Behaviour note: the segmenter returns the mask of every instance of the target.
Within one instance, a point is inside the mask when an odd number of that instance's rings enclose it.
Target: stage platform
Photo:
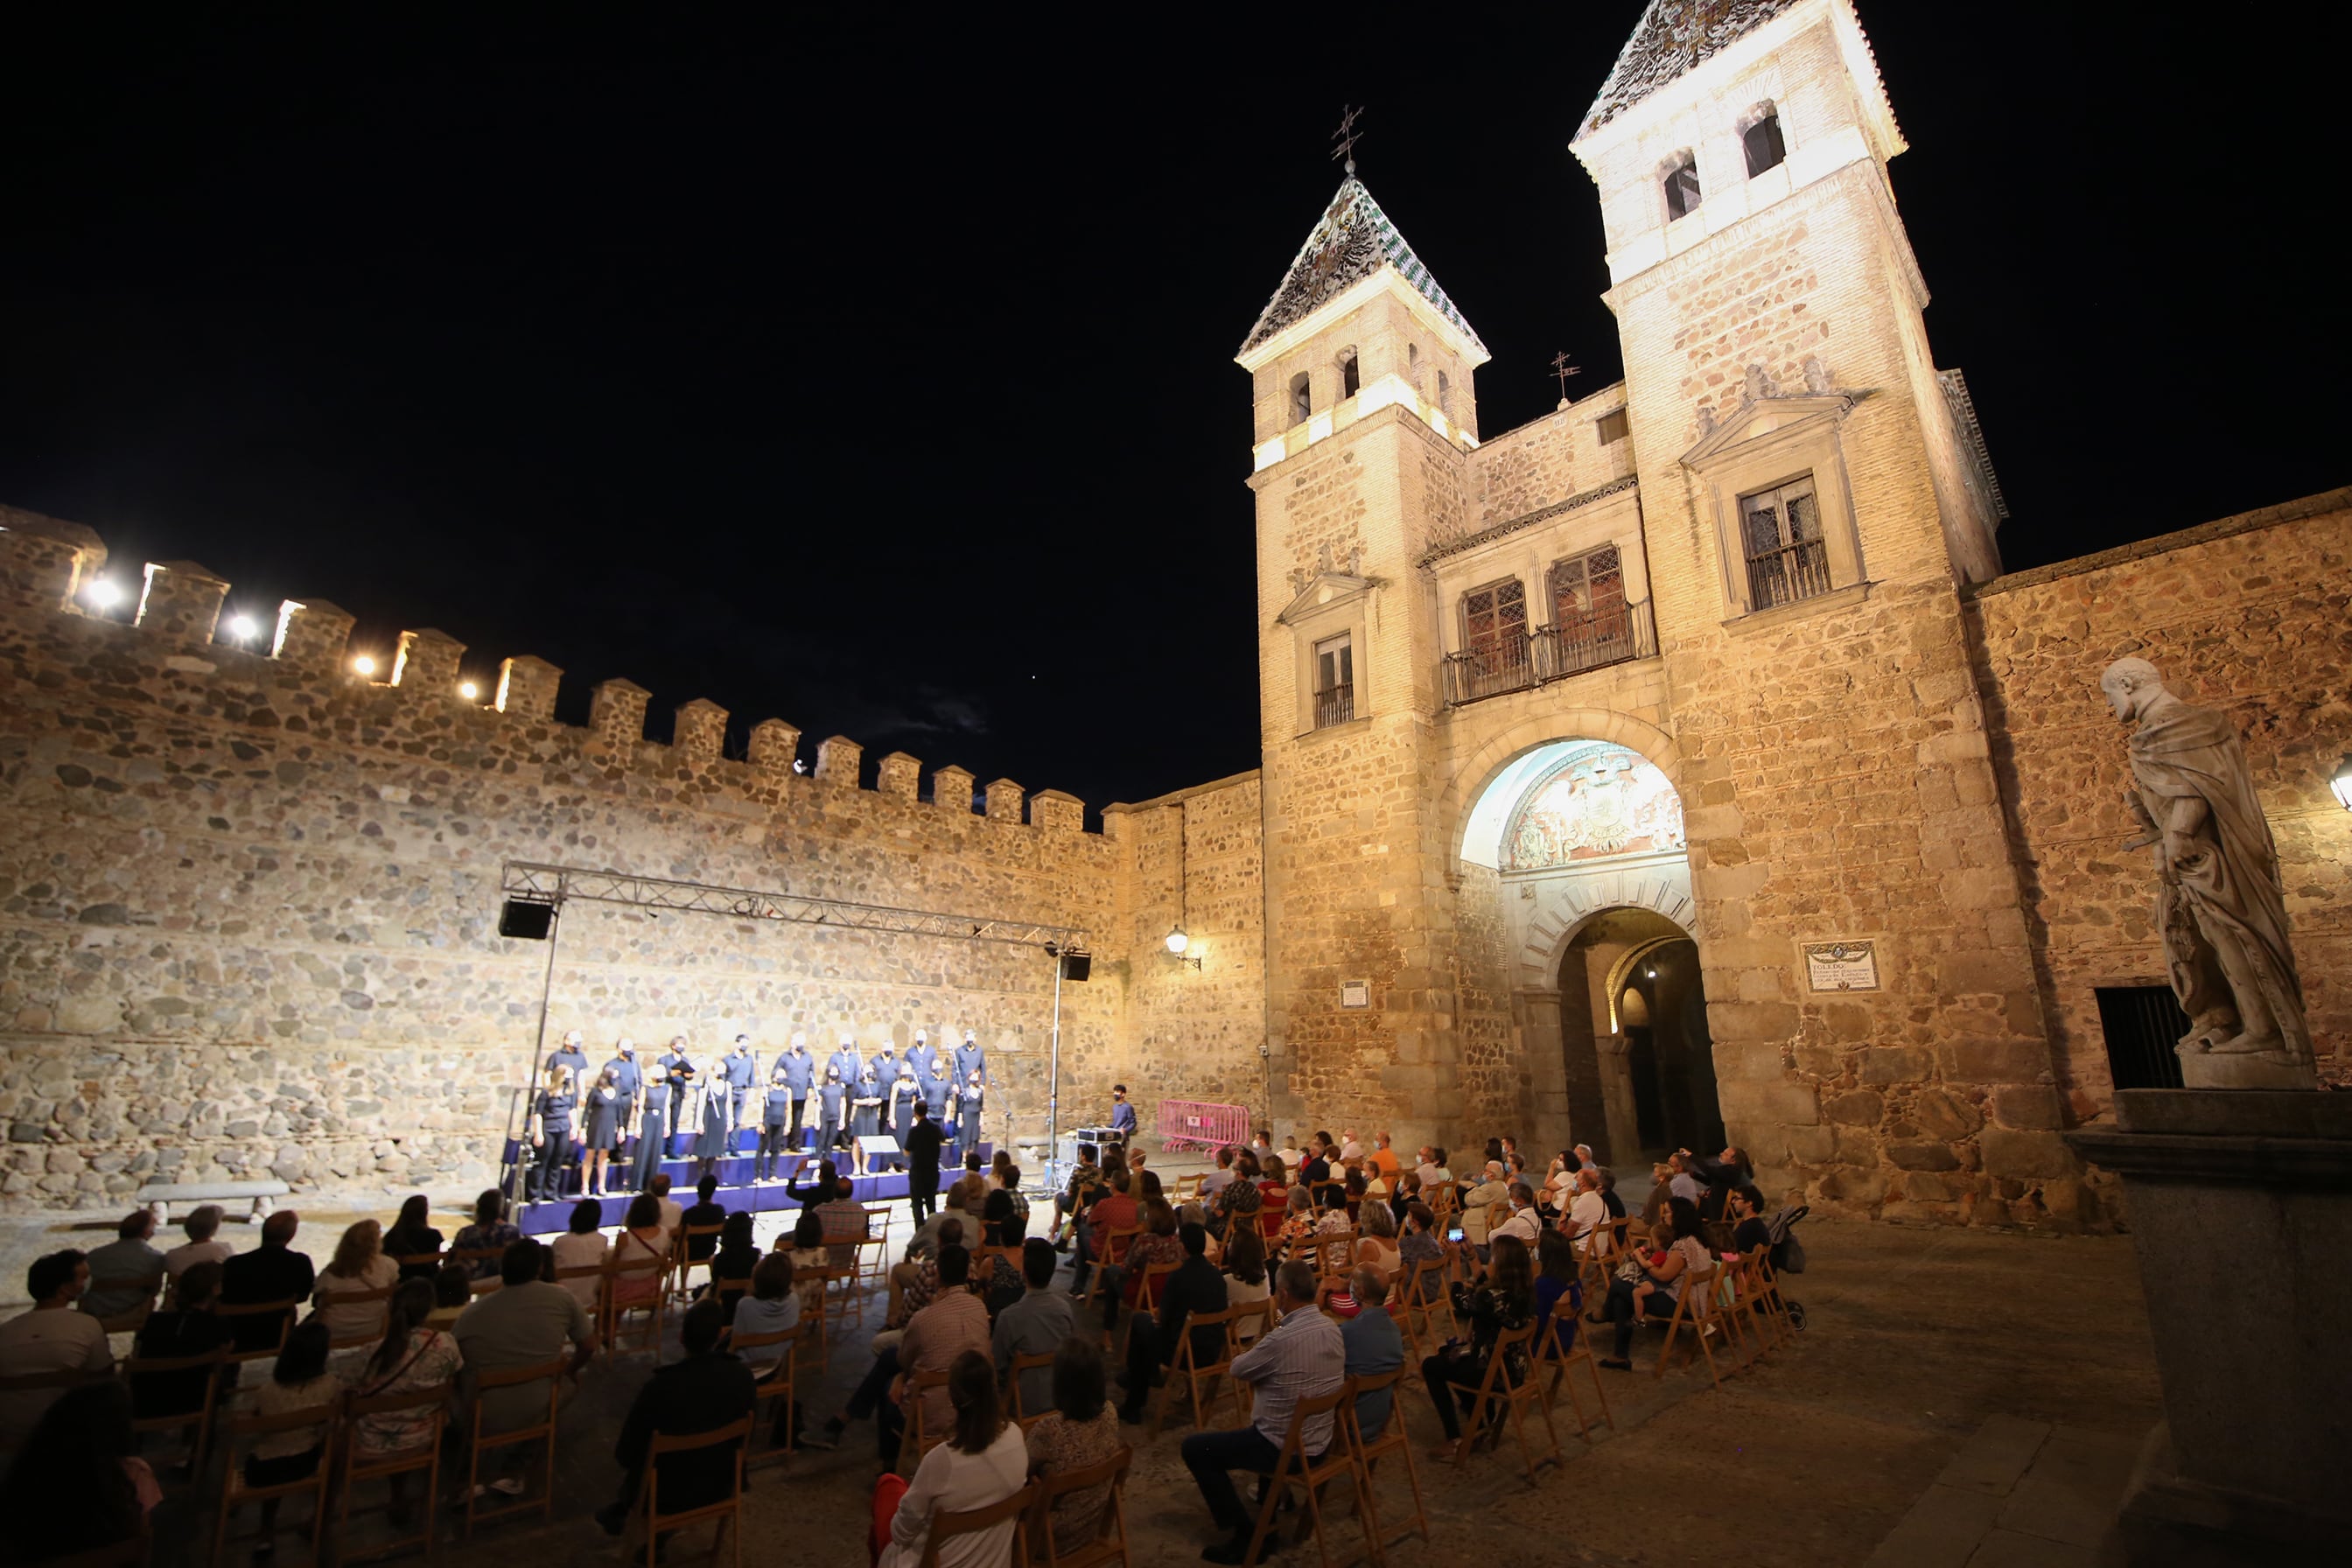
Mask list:
[[[720,1183],[717,1201],[731,1212],[744,1209],[758,1215],[795,1212],[803,1205],[787,1194],[788,1181],[755,1184],[757,1137],[745,1131],[737,1134],[737,1152],[719,1158],[711,1172]],[[567,1231],[578,1196],[579,1170],[576,1163],[566,1179],[567,1195],[555,1201],[526,1203],[515,1221],[527,1237]],[[691,1206],[701,1163],[691,1155],[694,1134],[673,1134],[659,1169],[672,1179],[672,1200]],[[884,1171],[864,1174],[851,1173],[856,1198],[862,1202],[886,1202],[908,1197],[908,1178],[902,1172]],[[602,1206],[601,1228],[621,1226],[635,1192],[620,1190],[596,1200]],[[780,1157],[790,1183],[814,1180],[820,1157],[811,1152]],[[950,1143],[941,1152],[941,1192],[962,1175],[962,1152]],[[514,1163],[525,1151],[516,1140],[506,1142],[502,1191],[511,1183]],[[624,1173],[631,1167],[634,1142],[615,1159]],[[993,1157],[993,1145],[984,1141],[978,1147],[983,1165]],[[835,1154],[837,1169],[848,1160],[845,1150]]]

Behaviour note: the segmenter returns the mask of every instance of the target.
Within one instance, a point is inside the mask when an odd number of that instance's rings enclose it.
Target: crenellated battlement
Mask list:
[[[746,758],[724,755],[730,711],[701,697],[678,706],[669,743],[647,740],[645,721],[653,693],[625,678],[606,679],[593,689],[586,726],[563,725],[553,717],[563,670],[530,654],[504,658],[495,685],[486,687],[461,675],[466,645],[433,627],[402,631],[389,662],[350,646],[356,617],[328,600],[285,600],[272,628],[222,624],[230,583],[198,563],[184,561],[146,564],[138,596],[102,597],[119,587],[102,539],[86,525],[0,506],[0,620],[9,630],[0,653],[22,665],[95,669],[89,659],[141,658],[144,648],[182,700],[237,710],[247,723],[299,730],[332,727],[337,710],[365,710],[352,725],[363,737],[512,744],[561,751],[568,742],[604,763],[653,777],[735,786],[757,800],[793,787],[853,791],[868,797],[951,811],[1048,833],[1083,833],[1083,803],[1057,790],[1029,798],[1021,785],[1003,778],[988,785],[976,810],[972,773],[952,764],[933,769],[929,803],[921,793],[922,763],[903,752],[881,759],[874,788],[861,786],[865,748],[842,735],[820,742],[812,771],[799,762],[802,730],[776,717],[753,724]],[[110,676],[98,682],[119,695],[131,688]]]

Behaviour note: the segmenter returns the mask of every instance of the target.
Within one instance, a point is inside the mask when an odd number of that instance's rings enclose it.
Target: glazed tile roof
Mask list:
[[[1245,354],[1385,266],[1394,266],[1406,281],[1485,353],[1485,345],[1358,178],[1350,175],[1343,181],[1326,212],[1315,226],[1239,351]]]
[[[1797,4],[1797,0],[1651,0],[1577,133],[1580,138],[1601,128],[1681,74]]]

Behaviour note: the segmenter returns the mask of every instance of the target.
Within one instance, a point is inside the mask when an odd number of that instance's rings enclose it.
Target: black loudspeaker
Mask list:
[[[508,900],[502,905],[498,929],[499,936],[535,941],[548,941],[551,932],[555,909],[552,903]]]
[[[1061,955],[1062,977],[1070,982],[1086,982],[1090,978],[1091,952],[1080,951],[1066,951]]]

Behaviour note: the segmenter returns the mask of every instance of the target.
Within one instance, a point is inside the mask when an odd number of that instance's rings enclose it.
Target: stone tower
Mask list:
[[[1489,357],[1485,346],[1352,173],[1340,185],[1236,357],[1253,375],[1266,896],[1269,921],[1267,1024],[1275,1114],[1377,1115],[1405,1137],[1460,1115],[1459,1084],[1441,1042],[1454,1010],[1442,910],[1427,872],[1438,841],[1429,810],[1437,648],[1414,601],[1414,563],[1435,520],[1458,520],[1464,456],[1477,440],[1472,373]]]

